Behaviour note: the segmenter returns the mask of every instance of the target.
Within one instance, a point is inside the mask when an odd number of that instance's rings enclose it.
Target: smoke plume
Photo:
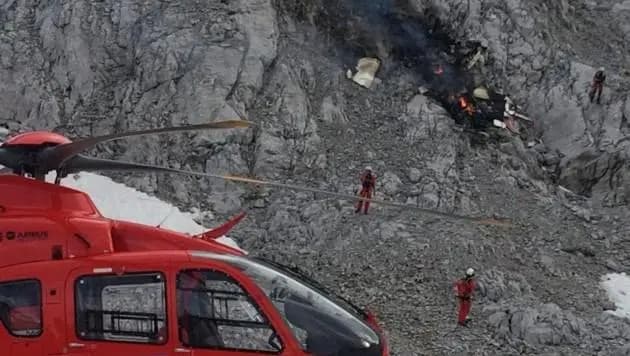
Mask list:
[[[379,76],[387,76],[388,72],[396,71],[402,67],[416,75],[419,85],[423,85],[436,92],[458,92],[464,90],[467,82],[466,73],[459,68],[459,61],[463,55],[459,53],[456,44],[437,28],[431,28],[424,23],[421,16],[412,9],[405,0],[321,0],[320,11],[315,18],[315,25],[330,38],[334,40],[337,53],[348,67],[360,57],[369,56],[380,58],[383,65]]]

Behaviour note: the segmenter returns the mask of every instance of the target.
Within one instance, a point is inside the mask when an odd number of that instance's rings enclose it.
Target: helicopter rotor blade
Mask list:
[[[370,198],[365,198],[353,195],[328,191],[320,189],[300,186],[262,180],[230,175],[220,175],[208,174],[208,176],[224,179],[230,181],[262,185],[273,186],[277,187],[323,194],[351,200],[358,200],[369,201],[372,203],[394,207],[403,208],[407,208],[423,212],[428,214],[441,216],[455,219],[471,221],[486,225],[511,226],[507,219],[503,219],[480,217],[473,217],[438,211],[400,203]]]
[[[82,171],[98,171],[103,170],[159,172],[184,174],[194,176],[213,178],[236,182],[275,187],[281,188],[322,194],[350,200],[368,200],[372,203],[388,206],[411,209],[425,213],[449,218],[474,222],[484,225],[502,226],[507,227],[511,226],[509,220],[485,217],[473,217],[438,211],[394,202],[375,199],[370,199],[352,195],[328,191],[320,189],[249,178],[231,175],[222,175],[183,170],[171,168],[143,164],[94,158],[78,155],[67,162],[62,169],[64,174]]]
[[[222,129],[245,128],[254,126],[253,122],[242,120],[227,120],[209,123],[184,126],[153,129],[127,132],[87,138],[54,147],[48,151],[44,152],[44,156],[41,160],[46,166],[52,170],[62,165],[65,161],[94,146],[100,143],[124,138],[166,133],[203,130]]]
[[[68,160],[62,166],[60,170],[64,175],[75,173],[82,171],[124,171],[147,172],[178,173],[183,173],[179,170],[170,168],[144,164],[113,160],[89,157],[82,155],[77,155]]]

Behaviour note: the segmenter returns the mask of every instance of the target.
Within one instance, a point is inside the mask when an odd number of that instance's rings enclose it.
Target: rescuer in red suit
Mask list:
[[[597,96],[597,103],[600,104],[600,99],[602,92],[604,83],[606,79],[605,70],[602,66],[595,74],[592,81],[591,90],[589,94],[590,102],[592,102],[596,94]]]
[[[459,307],[458,324],[466,327],[470,319],[468,316],[472,305],[472,297],[475,287],[475,283],[473,279],[475,272],[471,267],[466,272],[466,276],[456,282],[456,290],[457,296],[459,300]]]
[[[372,171],[372,167],[366,167],[364,172],[361,176],[361,181],[362,187],[360,191],[360,197],[371,199],[375,189],[376,181],[376,177]],[[359,213],[364,205],[364,214],[367,214],[370,203],[370,200],[360,200],[357,205],[356,211],[354,212]]]

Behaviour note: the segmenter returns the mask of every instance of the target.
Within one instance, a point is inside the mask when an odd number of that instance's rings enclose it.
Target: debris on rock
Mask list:
[[[482,46],[479,46],[474,54],[470,59],[467,64],[466,67],[468,70],[472,69],[479,62],[480,66],[484,66],[486,62],[486,48]]]
[[[490,97],[488,91],[483,87],[478,87],[473,90],[473,96],[480,99],[485,100],[490,100]]]
[[[352,78],[353,81],[358,84],[369,89],[375,81],[375,76],[380,66],[380,62],[377,58],[364,57],[359,60],[356,68],[358,71]],[[347,75],[351,74],[351,70],[348,70]]]
[[[481,86],[476,88],[471,92],[464,90],[458,93],[450,92],[433,92],[429,93],[437,100],[440,101],[454,118],[456,122],[477,130],[486,130],[492,127],[497,127],[508,130],[515,135],[520,135],[522,125],[519,121],[524,121],[528,124],[532,124],[532,119],[525,115],[516,111],[519,107],[515,104],[509,96]]]

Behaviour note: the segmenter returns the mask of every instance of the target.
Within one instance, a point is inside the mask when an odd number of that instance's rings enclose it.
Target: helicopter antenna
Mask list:
[[[161,228],[161,225],[165,223],[167,219],[171,216],[175,208],[176,207],[172,206],[171,207],[168,214],[156,225],[157,228]]]

